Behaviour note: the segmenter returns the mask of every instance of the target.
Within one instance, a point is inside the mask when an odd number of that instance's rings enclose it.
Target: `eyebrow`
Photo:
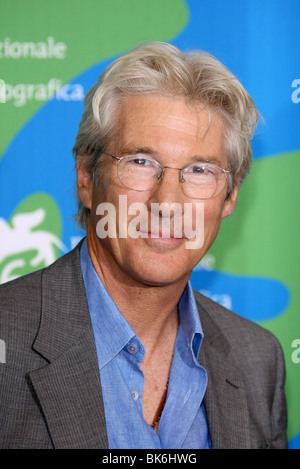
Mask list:
[[[149,147],[142,147],[136,146],[138,147],[126,147],[121,150],[121,155],[119,156],[132,155],[140,154],[151,155],[149,156],[153,155],[158,156],[159,154],[151,148]]]
[[[207,163],[214,164],[220,166],[221,164],[221,163],[220,159],[214,156],[213,156],[196,155],[191,157],[191,160],[193,160],[197,162]]]
[[[137,146],[135,147],[125,147],[121,152],[120,156],[131,155],[141,154],[150,156],[154,158],[154,159],[158,159],[160,154],[159,153],[159,152],[150,147],[147,147]],[[194,155],[190,157],[189,156],[188,161],[191,161],[186,165],[190,165],[194,162],[207,163],[214,164],[218,166],[221,166],[221,162],[219,158],[212,155]]]

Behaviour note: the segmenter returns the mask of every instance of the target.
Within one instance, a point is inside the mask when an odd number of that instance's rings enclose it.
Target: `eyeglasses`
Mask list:
[[[138,191],[146,191],[154,189],[155,185],[163,179],[164,173],[166,168],[179,170],[179,181],[184,194],[188,197],[200,199],[209,199],[218,196],[226,186],[230,172],[221,168],[216,165],[204,162],[195,163],[183,168],[179,168],[167,166],[163,166],[156,160],[146,155],[142,154],[128,155],[120,157],[104,152],[102,154],[109,156],[118,160],[117,167],[118,176],[120,181],[125,187]]]

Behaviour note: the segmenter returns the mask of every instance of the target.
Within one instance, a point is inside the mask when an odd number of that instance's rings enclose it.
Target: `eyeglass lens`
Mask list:
[[[226,173],[220,168],[214,165],[206,163],[197,163],[180,170],[180,179],[182,190],[188,197],[195,198],[210,198],[218,195],[224,189],[226,182]],[[127,187],[139,191],[145,191],[153,189],[157,183],[163,178],[164,168],[155,160],[143,155],[129,155],[118,160],[118,173],[120,181]]]

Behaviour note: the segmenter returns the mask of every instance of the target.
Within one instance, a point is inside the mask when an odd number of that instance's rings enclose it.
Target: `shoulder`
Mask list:
[[[1,331],[1,338],[8,340],[9,337],[17,336],[21,337],[28,330],[36,331],[38,327],[40,319],[41,303],[41,283],[42,271],[38,271],[5,283],[0,286],[0,309]]]
[[[199,360],[203,360],[211,383],[223,389],[220,376],[224,375],[224,370],[242,378],[240,382],[245,394],[249,413],[251,432],[252,448],[262,447],[262,436],[271,448],[287,448],[286,429],[287,420],[286,401],[284,389],[285,385],[285,362],[282,348],[278,340],[270,331],[251,321],[236,314],[195,291],[194,293],[204,334],[204,339],[201,347]]]
[[[228,347],[235,351],[237,356],[240,360],[244,359],[248,361],[250,355],[262,357],[266,357],[271,355],[283,360],[283,355],[280,343],[272,332],[257,324],[227,309],[221,305],[206,297],[198,292],[194,291],[194,293],[205,337],[209,340],[216,340],[216,337],[221,336],[227,341]]]
[[[81,243],[71,251],[58,259],[52,264],[44,268],[15,279],[1,285],[0,286],[0,296],[1,300],[6,298],[11,300],[11,295],[19,297],[23,295],[34,300],[34,298],[29,294],[34,292],[38,293],[41,287],[41,283],[43,276],[51,277],[58,282],[61,280],[61,275],[63,275],[69,271],[74,271],[74,275],[76,275],[76,271],[80,267],[79,252]]]
[[[83,295],[82,281],[75,281],[81,274],[79,254],[79,248],[76,249],[61,257],[48,267],[0,285],[0,339],[5,343],[6,353],[6,361],[9,365],[2,367],[1,372],[13,375],[23,369],[25,373],[44,363],[41,357],[33,350],[33,345],[42,326],[46,324],[50,333],[56,327],[59,331],[68,319],[68,308],[78,304],[77,293]]]
[[[63,256],[49,266],[21,277],[0,285],[0,314],[2,325],[6,324],[11,328],[17,323],[26,322],[27,325],[33,322],[35,327],[40,319],[41,309],[43,294],[43,288],[46,284],[48,290],[52,288],[56,291],[62,290],[64,283],[72,283],[72,279],[77,275],[81,275],[79,255],[79,248],[78,247]]]

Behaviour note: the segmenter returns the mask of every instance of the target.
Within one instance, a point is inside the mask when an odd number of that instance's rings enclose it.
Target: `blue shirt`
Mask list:
[[[207,384],[207,372],[197,361],[203,335],[198,312],[190,284],[186,287],[178,305],[180,321],[170,373],[167,397],[159,425],[157,434],[143,418],[142,401],[144,377],[140,367],[145,351],[144,347],[132,328],[121,313],[103,285],[92,264],[85,239],[80,251],[81,265],[96,345],[104,405],[109,448],[114,449],[193,449],[210,448],[211,444],[203,399]]]

